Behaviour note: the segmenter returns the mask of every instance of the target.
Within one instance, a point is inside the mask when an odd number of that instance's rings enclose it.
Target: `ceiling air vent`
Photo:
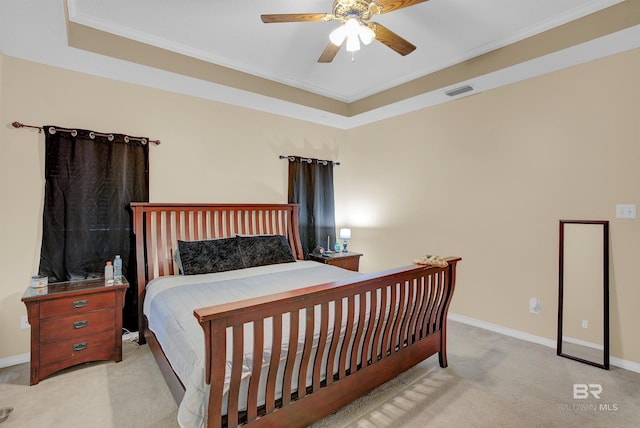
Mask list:
[[[445,94],[451,97],[452,97],[471,91],[475,89],[472,86],[468,85],[465,85],[445,91]]]

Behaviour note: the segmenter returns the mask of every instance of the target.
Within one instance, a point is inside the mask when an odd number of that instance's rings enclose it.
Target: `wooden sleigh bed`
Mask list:
[[[205,413],[203,425],[213,427],[242,425],[304,427],[328,415],[436,353],[441,367],[447,367],[446,346],[447,311],[454,291],[457,258],[449,257],[445,267],[415,265],[323,283],[308,285],[301,288],[203,307],[194,307],[192,313],[202,330],[204,365],[202,372],[209,390],[203,406]],[[136,241],[137,281],[141,344],[147,341],[176,400],[180,403],[185,393],[185,380],[178,378],[155,336],[148,328],[149,322],[143,311],[147,286],[151,281],[178,274],[173,254],[178,247],[177,242],[234,237],[238,235],[285,235],[296,264],[312,264],[311,271],[324,264],[304,261],[298,233],[297,204],[180,204],[132,203]],[[281,349],[280,358],[269,358],[272,350]],[[251,343],[251,351],[245,350],[247,340]],[[245,360],[249,351],[252,363]]]

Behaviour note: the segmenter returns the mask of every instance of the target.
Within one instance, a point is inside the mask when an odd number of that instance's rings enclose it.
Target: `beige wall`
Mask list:
[[[640,295],[640,221],[615,219],[615,204],[640,203],[640,49],[619,55],[461,99],[350,131],[341,153],[345,176],[338,176],[340,224],[352,226],[352,248],[363,250],[362,267],[367,271],[406,263],[425,253],[462,256],[458,285],[451,309],[458,314],[553,340],[556,336],[558,269],[558,223],[560,219],[602,219],[611,221],[611,356],[640,363],[639,309]],[[529,314],[528,298],[537,296],[541,303],[541,315]]]
[[[11,128],[13,120],[34,125],[45,124],[83,128],[106,132],[119,132],[162,140],[162,145],[150,148],[150,200],[161,202],[287,202],[287,162],[277,158],[281,154],[301,154],[326,159],[338,158],[338,149],[343,143],[344,131],[291,119],[172,93],[119,82],[1,56],[0,140],[0,195],[2,202],[0,264],[2,275],[0,284],[0,359],[29,352],[29,330],[20,330],[20,318],[26,311],[20,299],[33,274],[37,272],[39,259],[44,178],[44,137],[34,130]]]
[[[14,119],[31,124],[52,124],[142,135],[163,140],[163,145],[151,148],[151,199],[155,201],[284,202],[286,198],[286,163],[277,159],[278,154],[299,154],[342,161],[335,174],[338,227],[353,227],[352,250],[365,252],[360,265],[367,272],[405,264],[425,253],[462,256],[458,286],[452,308],[456,313],[550,339],[556,338],[557,238],[559,218],[612,219],[612,356],[640,363],[640,346],[634,327],[640,323],[640,314],[635,308],[640,296],[637,285],[640,245],[638,221],[614,219],[615,203],[638,203],[640,176],[638,118],[640,114],[640,54],[638,50],[348,131],[341,131],[308,123],[166,92],[89,76],[0,56],[0,143],[4,155],[0,161],[2,209],[0,260],[4,274],[0,284],[0,359],[29,352],[28,331],[19,329],[19,317],[26,312],[19,298],[38,265],[43,191],[43,137],[32,131],[12,129],[9,125]],[[540,298],[542,313],[534,316],[528,312],[528,297]]]

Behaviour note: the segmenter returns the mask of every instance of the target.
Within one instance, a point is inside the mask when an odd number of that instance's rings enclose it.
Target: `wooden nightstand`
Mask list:
[[[338,252],[336,253],[331,253],[327,255],[309,254],[309,257],[311,260],[335,266],[354,271],[359,271],[359,259],[362,255],[361,253],[349,252]]]
[[[53,373],[77,364],[99,360],[111,360],[118,362],[122,360],[122,312],[125,291],[129,285],[125,278],[120,285],[106,285],[103,279],[55,283],[43,288],[28,287],[22,298],[27,308],[29,322],[31,326],[31,367],[30,384],[34,385]]]

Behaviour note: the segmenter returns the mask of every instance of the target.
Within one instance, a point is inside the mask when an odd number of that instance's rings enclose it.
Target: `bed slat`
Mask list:
[[[335,360],[338,348],[342,342],[341,341],[341,336],[340,331],[341,331],[343,311],[342,308],[342,299],[334,301],[334,323],[332,331],[332,339],[327,359],[327,368],[326,373],[331,375],[326,376],[327,385],[332,384],[334,377],[333,375],[335,366]],[[339,377],[339,372],[337,376]]]
[[[277,377],[278,369],[282,346],[282,315],[278,314],[273,317],[272,321],[273,325],[272,329],[273,333],[273,338],[271,346],[272,351],[270,357],[270,361],[267,382],[265,403],[266,405],[266,413],[272,413],[276,406],[276,399]]]
[[[288,344],[288,351],[286,363],[284,370],[283,383],[282,406],[285,407],[291,402],[293,373],[295,368],[295,359],[297,351],[297,347],[299,331],[299,311],[289,312],[290,322],[290,331]]]
[[[378,315],[377,305],[378,301],[376,292],[370,292],[366,294],[369,298],[370,304],[369,319],[366,328],[364,339],[362,361],[362,367],[364,368],[368,366],[370,361],[372,360],[375,352],[371,349],[371,345],[372,337],[374,333],[377,321]]]
[[[228,397],[228,422],[229,426],[238,426],[238,406],[240,383],[242,375],[243,361],[244,351],[243,353],[244,335],[244,326],[241,324],[232,326],[233,343],[231,376]]]
[[[329,324],[329,302],[323,302],[320,306],[320,327],[318,339],[318,344],[314,358],[313,373],[313,379],[312,383],[314,391],[320,388],[321,374],[321,368],[325,365],[324,354],[326,343]]]
[[[382,288],[380,291],[380,304],[379,319],[376,328],[375,336],[372,350],[373,348],[372,362],[374,363],[381,359],[387,353],[382,350],[381,345],[382,337],[384,333],[384,327],[388,316],[387,303],[387,288]]]
[[[305,314],[306,317],[305,322],[305,335],[303,351],[298,376],[298,388],[297,386],[298,399],[304,398],[306,394],[306,377],[308,372],[309,364],[313,346],[313,338],[315,325],[314,308],[313,306],[309,307],[306,307]]]
[[[253,342],[254,355],[252,373],[256,374],[261,373],[261,365],[263,360],[264,342],[264,322],[255,322],[253,325],[254,344]],[[250,421],[255,420],[257,416],[259,385],[260,376],[251,376],[249,380],[248,396],[247,401],[247,420]]]
[[[344,378],[346,375],[347,365],[347,360],[352,348],[352,340],[355,316],[355,296],[347,296],[347,320],[345,332],[345,336],[340,354],[338,378]]]

